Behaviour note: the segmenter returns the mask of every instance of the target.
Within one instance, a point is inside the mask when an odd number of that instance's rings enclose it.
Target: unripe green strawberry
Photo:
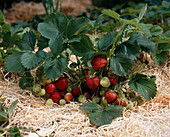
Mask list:
[[[97,105],[100,101],[100,97],[96,96],[95,95],[92,99],[93,104],[94,103],[97,103]]]
[[[122,113],[122,114],[127,110],[126,107],[121,107],[123,108]]]
[[[41,85],[39,84],[35,84],[33,87],[33,92],[35,93],[39,93],[41,90]]]
[[[100,80],[100,84],[101,86],[106,88],[110,86],[110,81],[108,77],[104,77]]]
[[[66,103],[67,102],[63,99],[60,99],[59,102],[60,105],[65,105]]]
[[[48,79],[43,76],[42,76],[40,84],[42,85],[46,85],[52,82],[52,80],[50,79]]]
[[[78,101],[81,103],[84,103],[86,100],[86,96],[85,95],[81,95],[78,97]]]
[[[41,89],[41,91],[37,94],[40,96],[44,96],[46,93],[45,89]]]
[[[53,100],[52,99],[48,99],[45,104],[45,105],[49,106],[53,106],[54,104]]]
[[[100,93],[101,96],[105,95],[105,91],[103,90],[101,90]]]
[[[134,105],[133,104],[131,101],[128,101],[128,104],[126,106],[127,109],[132,109]]]
[[[69,94],[72,90],[72,89],[69,85],[66,90]]]
[[[139,96],[138,96],[134,99],[137,101],[138,105],[140,105],[144,102],[142,98]]]
[[[101,102],[102,105],[104,106],[108,106],[108,103],[105,97],[102,97]]]

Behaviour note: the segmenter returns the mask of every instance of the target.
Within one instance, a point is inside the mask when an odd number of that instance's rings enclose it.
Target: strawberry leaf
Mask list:
[[[42,50],[50,45],[48,43],[49,41],[49,40],[42,36],[40,36],[39,40],[38,38],[38,43],[37,44],[39,48],[39,50]]]
[[[8,118],[7,114],[4,110],[3,107],[2,109],[0,105],[0,121],[4,121],[8,120]]]
[[[151,99],[155,97],[157,92],[156,87],[155,81],[152,79],[150,79],[150,78],[143,74],[141,74],[137,73],[133,75],[128,79],[130,80],[128,84],[130,87],[132,89],[137,92],[147,100],[150,101],[150,99]]]
[[[106,107],[102,110],[97,110],[97,111],[93,113],[89,113],[89,119],[95,124],[99,126],[110,124],[112,121],[114,119],[118,117],[122,114],[122,106],[116,105],[118,106],[111,105],[107,107]]]
[[[84,17],[80,18],[74,18],[69,21],[67,28],[66,35],[69,39],[74,35],[77,33],[75,32],[77,32],[85,25],[90,21],[86,18],[82,18]]]
[[[94,103],[88,102],[90,103],[84,103],[84,104],[80,106],[80,110],[85,111],[83,112],[91,113],[97,111],[97,110],[103,108],[101,106],[95,103]]]
[[[133,64],[133,60],[127,56],[123,55],[117,55],[113,57],[112,57],[110,61],[110,63],[111,71],[115,74],[121,76],[127,76],[125,75],[129,74],[130,69],[131,69]]]
[[[38,26],[38,30],[42,35],[43,36],[46,38],[50,39],[54,39],[58,36],[57,35],[66,31],[66,28],[68,21],[67,17],[63,14],[62,13],[58,13],[56,14],[52,14],[49,16],[47,18],[44,22],[39,24]]]
[[[127,43],[129,42],[126,42],[122,43],[123,44],[117,46],[115,52],[116,56],[119,55],[125,55],[129,57],[133,60],[135,60],[137,56],[138,57],[139,57],[140,51],[139,52],[140,48],[138,45],[134,45]]]
[[[137,33],[135,34],[133,34],[128,41],[128,43],[132,44],[133,45],[139,45],[142,50],[148,52],[149,53],[155,51],[156,47],[155,48],[155,43],[153,42],[144,35]]]
[[[14,110],[16,106],[19,101],[18,100],[14,100],[16,101],[12,102],[11,106],[7,109],[8,111],[9,118],[13,115],[14,111]]]
[[[67,64],[68,64],[66,59],[64,58],[59,58],[57,59],[52,57],[48,57],[48,59],[47,57],[43,66],[44,68],[44,73],[46,78],[49,79],[55,79],[61,76],[61,75],[64,71],[67,66]]]
[[[61,52],[63,48],[63,41],[62,36],[60,33],[58,36],[57,35],[55,39],[50,39],[49,44],[51,50],[53,54],[57,56],[60,52],[61,54]]]
[[[21,61],[21,57],[23,53],[14,53],[10,55],[6,58],[6,61],[5,66],[8,72],[14,72],[23,73],[24,71]]]
[[[18,46],[21,50],[29,50],[34,51],[34,49],[36,41],[36,37],[34,33],[32,32],[28,32],[24,33],[24,34]]]
[[[168,43],[162,43],[158,44],[158,50],[161,51],[169,51],[170,49],[170,42]]]
[[[119,14],[114,11],[106,9],[105,9],[101,12],[104,14],[111,17],[120,21],[120,23],[123,23],[123,20],[121,19]]]
[[[32,69],[33,68],[41,62],[43,58],[41,57],[43,56],[40,56],[37,54],[30,52],[25,52],[27,53],[23,53],[23,55],[21,57],[21,62],[24,67],[28,69]]]
[[[96,47],[98,50],[99,51],[104,51],[105,50],[111,45],[115,38],[114,37],[114,33],[112,32],[110,33],[109,33],[106,35],[105,35],[101,38],[99,40],[96,46]]]
[[[152,54],[152,58],[155,64],[160,66],[164,64],[168,59],[169,51],[161,51],[159,52],[153,52]]]
[[[71,49],[75,55],[80,56],[85,56],[92,52],[93,51],[94,53],[94,50],[92,42],[90,38],[88,37],[90,36],[84,35],[83,35],[80,41],[81,42],[75,42],[71,43]]]

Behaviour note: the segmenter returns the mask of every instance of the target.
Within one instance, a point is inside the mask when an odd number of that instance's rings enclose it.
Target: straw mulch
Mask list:
[[[37,131],[38,134],[44,137],[47,136],[54,136],[58,137],[63,136],[67,137],[71,136],[82,137],[106,136],[111,137],[133,137],[166,137],[170,136],[170,75],[169,71],[170,67],[170,60],[163,67],[159,67],[155,65],[150,65],[148,66],[137,61],[133,69],[133,72],[140,72],[144,74],[156,75],[156,81],[158,93],[156,97],[149,102],[145,101],[143,105],[135,107],[134,109],[126,111],[122,116],[114,120],[113,120],[111,124],[98,127],[91,123],[86,113],[83,113],[79,108],[79,103],[73,102],[64,106],[60,106],[56,104],[54,107],[44,106],[45,100],[41,98],[34,97],[29,91],[20,89],[17,84],[12,83],[6,79],[6,82],[0,82],[0,90],[4,92],[3,96],[1,97],[1,101],[3,100],[9,106],[14,100],[18,99],[19,102],[16,108],[13,116],[10,120],[10,124],[7,128],[15,125],[30,128]],[[29,132],[28,133],[27,137],[37,137],[37,134]]]
[[[30,3],[22,2],[18,2],[20,3],[15,3],[13,4],[11,9],[3,11],[4,15],[5,21],[10,24],[11,22],[22,21],[31,21],[33,17],[37,14],[45,14],[45,11],[42,3],[28,2]],[[86,11],[86,8],[88,8],[92,6],[91,0],[62,0],[62,12],[67,15],[70,15],[74,17],[80,14],[78,13],[80,12]],[[54,1],[57,2],[57,0]]]

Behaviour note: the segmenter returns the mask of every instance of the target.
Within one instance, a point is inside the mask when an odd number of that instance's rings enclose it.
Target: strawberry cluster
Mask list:
[[[59,103],[57,104],[63,105],[69,102],[73,101],[77,101],[81,103],[88,101],[86,100],[90,100],[95,103],[101,104],[105,106],[109,104],[115,104],[124,106],[126,105],[126,101],[119,98],[118,94],[111,89],[117,82],[119,78],[120,77],[115,74],[114,75],[111,71],[107,71],[107,73],[104,77],[104,75],[100,76],[99,75],[95,76],[89,75],[87,73],[83,75],[83,80],[79,83],[80,84],[75,86],[68,77],[61,77],[55,81],[48,80],[43,77],[41,81],[41,85],[36,84],[34,87],[34,92],[38,93],[38,95],[47,97],[46,105],[52,105],[55,103]],[[106,69],[107,65],[107,59],[103,57],[97,56],[96,58],[95,56],[91,62],[91,66],[93,67],[94,73],[103,69],[107,70]],[[43,86],[45,88],[40,88]]]

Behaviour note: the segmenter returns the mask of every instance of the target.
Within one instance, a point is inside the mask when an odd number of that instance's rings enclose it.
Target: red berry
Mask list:
[[[93,90],[97,88],[99,85],[99,78],[97,77],[91,78],[87,77],[86,79],[86,83],[89,88]]]
[[[48,94],[52,94],[54,92],[56,88],[54,84],[50,83],[46,85],[45,88],[45,89]]]
[[[62,90],[66,90],[68,86],[68,82],[67,78],[63,77],[59,78],[55,83],[55,84],[57,88],[57,89]]]
[[[117,84],[116,83],[118,80],[119,76],[115,74],[115,78],[113,78],[109,77],[109,78],[111,85]]]
[[[67,102],[71,102],[73,100],[73,96],[72,93],[66,93],[64,97],[64,100]]]
[[[76,96],[80,95],[81,91],[80,87],[79,87],[75,89],[73,89],[72,93],[74,93],[72,94]]]
[[[91,64],[94,70],[98,70],[105,67],[107,64],[107,60],[103,57],[95,57],[92,61],[92,63]]]
[[[49,97],[54,101],[52,102],[58,103],[61,98],[61,94],[59,92],[55,92]]]
[[[84,94],[86,97],[86,99],[90,99],[90,93],[86,92]]]
[[[118,98],[117,97],[116,104],[119,105],[125,106],[126,105],[126,101],[125,100],[121,100]]]
[[[1,121],[0,121],[0,126],[5,122]]]
[[[115,101],[117,97],[116,94],[110,91],[108,91],[105,93],[105,97],[107,101],[109,104]]]

